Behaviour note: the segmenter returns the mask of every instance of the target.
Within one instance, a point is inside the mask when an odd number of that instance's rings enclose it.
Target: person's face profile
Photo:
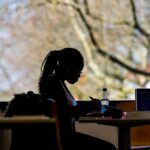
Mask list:
[[[68,68],[66,71],[67,75],[66,73],[66,80],[71,84],[73,84],[78,81],[82,72],[81,73],[82,69],[79,69],[75,67],[70,67],[72,68]]]
[[[81,58],[77,56],[79,55],[70,55],[70,57],[66,57],[62,62],[61,60],[60,67],[63,71],[64,76],[64,80],[68,81],[71,84],[73,84],[78,81],[82,72],[81,72],[84,66],[84,63],[82,57]]]

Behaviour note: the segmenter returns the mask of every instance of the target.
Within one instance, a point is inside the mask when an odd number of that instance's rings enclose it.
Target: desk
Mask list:
[[[131,127],[147,125],[150,124],[150,111],[135,111],[133,112],[129,112],[127,113],[127,117],[122,119],[113,119],[109,118],[93,117],[80,117],[79,120],[80,123],[96,123],[105,125],[114,126],[118,127],[118,146],[119,150],[130,150],[131,145],[130,136],[130,131]]]
[[[57,122],[55,120],[55,118],[52,118],[44,116],[40,115],[42,116],[38,116],[34,115],[36,116],[22,116],[6,117],[0,117],[0,129],[11,128],[15,126],[26,125],[42,124],[42,125],[44,124],[46,125]]]

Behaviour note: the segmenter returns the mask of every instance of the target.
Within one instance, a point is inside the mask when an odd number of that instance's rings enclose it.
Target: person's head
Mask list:
[[[72,84],[78,81],[78,79],[80,76],[80,74],[84,66],[84,62],[82,54],[76,49],[72,48],[65,48],[61,50],[50,51],[45,58],[42,64],[42,76],[56,76],[61,80],[66,80],[70,83]]]

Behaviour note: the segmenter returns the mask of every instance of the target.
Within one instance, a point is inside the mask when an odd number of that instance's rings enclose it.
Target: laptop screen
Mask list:
[[[150,111],[150,88],[137,88],[139,89],[135,89],[135,94],[136,106],[136,110],[139,111]]]

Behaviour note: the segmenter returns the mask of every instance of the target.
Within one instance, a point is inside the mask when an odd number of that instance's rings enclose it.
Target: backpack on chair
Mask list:
[[[9,103],[6,110],[5,115],[5,116],[22,115],[35,115],[42,114],[42,105],[41,98],[40,94],[35,94],[34,92],[30,91],[29,91],[26,93],[14,94],[14,96],[10,102]]]

